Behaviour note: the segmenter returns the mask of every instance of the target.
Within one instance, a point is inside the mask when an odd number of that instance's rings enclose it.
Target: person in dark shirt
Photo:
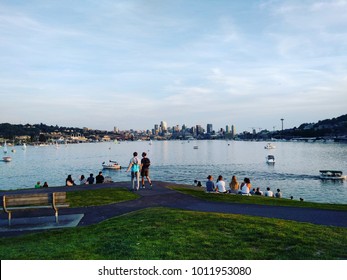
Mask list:
[[[215,184],[214,184],[212,175],[210,175],[207,177],[208,181],[206,183],[206,192],[215,192]]]
[[[141,170],[142,184],[142,188],[145,188],[145,176],[150,186],[150,188],[152,188],[152,184],[151,180],[149,176],[149,172],[150,162],[149,158],[147,158],[147,154],[144,152],[142,153],[141,166]]]
[[[98,175],[97,175],[95,179],[96,179],[96,184],[101,183],[105,182],[104,181],[104,176],[102,175],[102,171],[100,171]]]
[[[92,173],[91,173],[87,180],[87,183],[90,184],[94,184],[94,180],[95,180]]]
[[[72,180],[72,175],[68,175],[68,177],[66,179],[66,186],[72,186],[76,185],[74,182],[73,178]]]

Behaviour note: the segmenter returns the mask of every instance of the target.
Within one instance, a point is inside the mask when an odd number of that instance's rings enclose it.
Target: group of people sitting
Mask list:
[[[108,180],[109,178],[110,177],[106,177],[106,180],[102,173],[102,171],[100,171],[98,175],[94,178],[94,175],[91,173],[89,177],[87,178],[83,175],[80,176],[79,181],[79,185],[94,184],[94,181],[97,185],[98,183],[111,182]],[[71,174],[67,176],[65,186],[73,186],[77,185],[73,179]],[[41,184],[39,180],[35,185],[35,188],[48,187],[48,183],[46,181],[41,187]]]
[[[80,176],[79,181],[79,185],[92,184],[96,183],[96,184],[105,182],[105,178],[102,173],[102,171],[100,171],[98,175],[94,178],[94,175],[91,173],[89,177],[87,178],[83,175]],[[76,185],[75,181],[72,179],[72,175],[68,175],[68,176],[66,179],[66,186],[72,186]]]
[[[47,188],[48,187],[48,183],[47,182],[43,182],[45,183],[41,186],[41,182],[39,181],[35,184],[35,188]]]
[[[252,186],[249,178],[244,178],[243,182],[240,185],[237,180],[236,176],[232,176],[231,182],[228,184],[223,180],[223,176],[221,175],[218,176],[216,183],[212,180],[214,179],[212,175],[207,176],[208,181],[206,183],[206,192],[211,193],[228,193],[232,194],[251,195],[261,195],[265,196],[270,197],[282,198],[282,194],[279,188],[275,194],[274,194],[268,186],[265,192],[261,191],[259,187],[255,189]]]

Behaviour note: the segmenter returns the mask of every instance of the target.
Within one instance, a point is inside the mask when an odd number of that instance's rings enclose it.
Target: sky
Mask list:
[[[233,124],[237,132],[266,129],[280,130],[282,117],[284,128],[292,128],[301,124],[340,116],[347,113],[347,0],[316,1],[302,0],[248,0],[242,1],[228,0],[70,0],[0,0],[0,123],[25,124],[43,123],[51,125],[111,130],[116,127],[122,130],[131,129],[150,129],[163,120],[170,126],[181,125],[189,126],[212,124],[215,130]]]

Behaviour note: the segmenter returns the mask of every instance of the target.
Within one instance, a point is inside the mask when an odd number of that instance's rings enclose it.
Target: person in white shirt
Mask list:
[[[264,196],[269,197],[273,197],[273,192],[271,191],[269,187],[267,187],[267,189],[264,194]]]
[[[217,181],[216,186],[215,184],[216,188],[216,191],[220,193],[225,193],[227,192],[225,186],[226,185],[224,180],[223,179],[222,175],[219,175]]]
[[[250,192],[250,190],[252,186],[250,182],[250,179],[248,178],[244,178],[244,181],[241,185],[241,189],[240,194],[245,195],[251,195]]]

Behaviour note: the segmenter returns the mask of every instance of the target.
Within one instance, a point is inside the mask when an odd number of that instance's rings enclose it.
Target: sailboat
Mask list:
[[[22,150],[26,150],[27,146],[26,148],[26,143],[24,143],[22,147]]]
[[[7,151],[7,145],[6,140],[4,144],[4,149],[3,151],[6,155]]]

